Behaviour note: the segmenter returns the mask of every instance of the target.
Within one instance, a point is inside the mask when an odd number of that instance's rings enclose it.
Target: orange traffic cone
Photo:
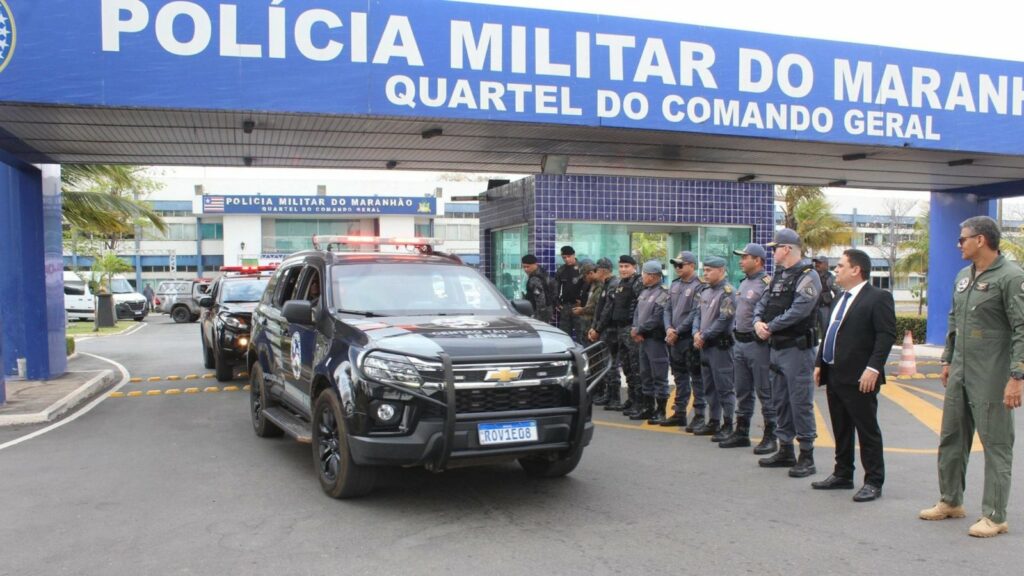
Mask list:
[[[912,333],[910,330],[907,330],[902,345],[902,352],[899,367],[899,376],[913,376],[917,373],[915,352]]]

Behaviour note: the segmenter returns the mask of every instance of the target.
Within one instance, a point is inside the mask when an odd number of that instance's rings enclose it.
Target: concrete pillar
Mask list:
[[[944,344],[946,338],[949,312],[951,308],[955,278],[960,269],[968,265],[968,261],[963,260],[956,243],[959,236],[961,222],[971,217],[981,215],[995,216],[996,201],[980,200],[973,194],[932,192],[930,206],[929,238],[928,299],[927,344]]]
[[[61,215],[60,166],[45,166],[41,169],[21,162],[6,154],[0,152],[0,305],[3,372],[8,375],[17,374],[18,358],[26,360],[26,376],[31,379],[45,380],[63,374],[67,367],[64,338],[66,321],[63,300],[63,269]]]

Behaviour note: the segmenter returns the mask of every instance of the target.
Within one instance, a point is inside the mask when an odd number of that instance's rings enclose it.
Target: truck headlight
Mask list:
[[[367,354],[363,360],[360,370],[370,379],[385,383],[392,383],[418,387],[423,385],[423,380],[416,368],[406,357],[397,355],[379,352]]]
[[[248,330],[249,326],[247,322],[243,319],[236,318],[230,315],[221,315],[220,317],[226,326],[235,330]]]

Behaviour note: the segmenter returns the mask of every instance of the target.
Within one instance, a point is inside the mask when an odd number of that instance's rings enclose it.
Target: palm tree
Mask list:
[[[787,186],[780,189],[782,193],[777,196],[777,200],[783,202],[784,223],[786,227],[791,229],[796,230],[798,226],[799,219],[796,213],[798,204],[805,199],[819,198],[823,198],[824,196],[820,188],[811,186]]]
[[[166,232],[167,227],[162,217],[146,203],[137,199],[157,187],[156,183],[144,175],[144,168],[132,166],[112,165],[72,165],[62,165],[62,213],[65,220],[74,230],[107,238],[117,238],[134,232],[137,221],[145,221],[162,232]]]
[[[793,214],[797,223],[797,231],[804,245],[813,252],[830,249],[834,245],[850,243],[852,233],[849,227],[836,217],[832,210],[832,205],[821,195],[806,197],[796,204]]]
[[[904,275],[914,272],[920,272],[922,276],[918,291],[919,301],[919,308],[918,315],[921,315],[926,300],[927,278],[929,263],[930,229],[929,222],[930,212],[926,211],[917,217],[914,226],[914,232],[911,239],[902,243],[902,247],[908,251],[898,260],[893,268],[893,273]]]

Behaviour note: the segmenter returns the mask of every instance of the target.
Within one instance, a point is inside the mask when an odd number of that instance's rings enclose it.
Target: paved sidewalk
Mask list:
[[[59,378],[45,381],[10,379],[6,381],[7,403],[0,407],[0,426],[8,426],[37,424],[55,421],[115,385],[120,380],[120,374],[108,369],[98,369],[95,362],[86,358],[74,357],[69,360],[69,371]]]

